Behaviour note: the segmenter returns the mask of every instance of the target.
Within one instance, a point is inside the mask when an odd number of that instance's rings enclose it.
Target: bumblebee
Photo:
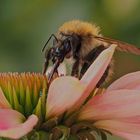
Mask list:
[[[44,46],[42,50],[43,52],[45,50],[45,62],[44,65],[43,74],[45,74],[49,64],[49,61],[52,61],[53,65],[53,67],[49,76],[49,82],[56,71],[57,73],[57,69],[62,62],[66,59],[72,59],[73,61],[72,69],[71,71],[71,75],[74,76],[78,77],[80,79],[82,76],[93,62],[98,56],[101,52],[112,44],[116,44],[117,46],[117,50],[121,51],[128,52],[138,55],[140,55],[140,49],[136,47],[135,46],[121,41],[112,39],[111,38],[103,37],[100,33],[100,29],[99,27],[95,25],[90,23],[77,20],[73,20],[65,23],[59,28],[57,33],[56,34],[56,35],[52,34]],[[111,63],[106,70],[104,74],[98,83],[97,86],[98,87],[103,83],[110,74],[111,73],[112,63]],[[47,47],[46,51],[45,49],[49,41],[50,41],[52,37],[54,38],[52,47],[48,49]]]

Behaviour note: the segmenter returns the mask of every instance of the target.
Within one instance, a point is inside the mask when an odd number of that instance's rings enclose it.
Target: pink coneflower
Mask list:
[[[67,139],[69,140],[73,139],[78,140],[78,139],[93,140],[100,135],[104,140],[107,133],[117,135],[129,140],[139,140],[140,138],[140,91],[140,72],[136,72],[125,76],[116,81],[112,84],[106,89],[96,89],[96,85],[102,76],[110,62],[116,47],[112,46],[105,50],[104,50],[90,67],[84,75],[80,81],[76,77],[66,76],[58,77],[48,86],[46,77],[40,74],[32,74],[28,73],[18,74],[0,74],[0,88],[1,86],[0,95],[0,136],[3,137],[15,139],[23,138],[28,139],[35,139],[42,140],[46,139],[55,140]]]

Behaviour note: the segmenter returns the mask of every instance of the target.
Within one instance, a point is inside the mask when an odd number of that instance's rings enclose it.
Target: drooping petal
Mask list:
[[[126,89],[135,89],[140,90],[140,71],[138,71],[136,72],[130,73],[124,76],[123,76],[114,82],[109,86],[107,90],[109,91],[110,90]]]
[[[20,113],[14,110],[10,109],[0,109],[0,137],[5,137],[14,139],[18,139],[23,136],[29,133],[37,123],[38,119],[35,115],[31,115],[25,122],[25,117]]]
[[[110,62],[116,47],[116,45],[111,45],[108,49],[104,50],[97,58],[89,68],[83,76],[81,80],[79,81],[86,86],[85,87],[85,88],[83,93],[81,97],[77,102],[77,103],[73,109],[70,111],[72,111],[80,107],[82,104],[90,94],[95,87],[98,82],[101,78],[104,73]]]
[[[111,91],[101,95],[97,95],[95,96],[84,106],[79,115],[79,120],[99,120],[112,119],[116,119],[128,117],[139,116],[140,118],[140,91],[138,90],[115,90]]]
[[[53,81],[50,86],[48,94],[47,103],[47,111],[46,115],[50,117],[50,116],[59,115],[69,109],[72,111],[78,108],[86,99],[89,95],[92,90],[93,90],[105,71],[111,59],[116,46],[111,46],[100,54],[98,58],[95,61],[90,67],[87,71],[83,77],[80,81],[78,79],[71,77],[61,77]]]
[[[139,132],[140,128],[140,124],[136,123],[130,123],[126,122],[122,121],[124,122],[117,120],[100,120],[102,121],[98,121],[94,123],[94,126],[98,128],[107,130],[111,132],[116,135],[126,138],[130,138],[129,139],[131,138],[127,136],[132,136],[132,135],[136,137],[137,138],[139,137],[140,139],[140,130]],[[135,139],[133,138],[133,140],[137,140]]]
[[[11,107],[3,92],[1,88],[0,89],[0,108],[11,108]]]
[[[77,101],[82,95],[85,87],[80,83],[78,79],[73,77],[67,76],[65,76],[58,78],[51,83],[48,93],[46,108],[47,106],[47,114],[46,112],[47,117],[60,115],[62,113],[71,108]]]

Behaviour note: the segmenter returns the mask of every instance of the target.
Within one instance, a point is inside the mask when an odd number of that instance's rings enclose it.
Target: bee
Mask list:
[[[54,73],[57,72],[57,69],[62,62],[66,59],[72,59],[73,61],[71,73],[71,75],[79,78],[80,79],[85,72],[98,56],[101,52],[112,44],[116,44],[117,46],[117,50],[121,51],[128,52],[138,55],[140,55],[140,49],[136,47],[135,46],[121,41],[112,39],[111,38],[103,37],[100,33],[100,29],[99,27],[95,25],[90,23],[77,20],[73,20],[65,23],[59,28],[57,33],[56,34],[56,35],[52,34],[44,46],[42,50],[43,51],[44,51],[48,43],[51,39],[53,36],[53,44],[51,48],[45,50],[45,61],[44,65],[43,74],[45,74],[49,64],[49,61],[52,61],[53,65],[53,67],[50,73],[48,81],[49,80],[50,81]],[[112,67],[112,63],[110,63],[99,82],[98,81],[97,87],[98,87],[103,84],[106,79],[110,75]]]

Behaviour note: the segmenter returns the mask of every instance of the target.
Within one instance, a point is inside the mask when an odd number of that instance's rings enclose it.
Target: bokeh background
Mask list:
[[[66,21],[74,19],[78,19],[87,21],[95,23],[100,26],[102,30],[102,34],[105,36],[124,41],[135,45],[140,48],[140,0],[29,0],[1,0],[0,3],[0,72],[21,72],[30,71],[41,72],[44,60],[44,56],[41,52],[42,47],[50,35],[51,33],[55,33],[60,25]],[[129,72],[140,70],[140,56],[133,55],[128,53],[116,52],[115,56],[114,77],[111,79],[113,80]],[[114,140],[118,138],[111,137],[110,139]]]

